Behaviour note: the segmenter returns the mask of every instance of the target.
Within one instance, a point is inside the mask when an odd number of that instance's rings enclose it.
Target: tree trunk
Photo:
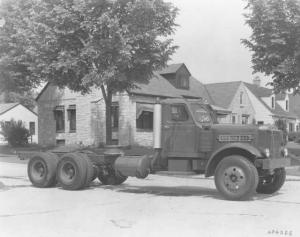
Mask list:
[[[106,105],[106,143],[107,145],[111,145],[112,143],[112,121],[111,117],[112,113],[111,104],[112,106],[112,94],[111,89],[110,91],[108,87],[107,91],[105,103]]]

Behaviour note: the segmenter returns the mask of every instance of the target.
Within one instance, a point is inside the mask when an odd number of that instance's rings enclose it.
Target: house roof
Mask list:
[[[204,89],[204,85],[191,76],[190,79],[190,89],[188,90],[175,88],[170,82],[158,73],[154,73],[154,76],[150,79],[148,83],[136,83],[136,84],[138,88],[132,89],[131,88],[130,93],[136,94],[140,94],[152,96],[170,97],[173,98],[185,97],[190,98],[200,98],[204,96],[201,93],[201,91],[205,91]],[[201,90],[197,90],[197,89],[197,88]]]
[[[233,99],[234,95],[235,95],[237,90],[241,83],[241,81],[232,81],[234,82],[215,83],[207,84],[205,85],[208,92],[212,101],[211,101],[214,105],[225,108],[228,108]]]
[[[146,83],[136,83],[137,88],[130,89],[129,93],[134,94],[149,96],[165,97],[174,98],[183,98],[181,97],[190,98],[201,98],[206,99],[208,103],[213,104],[213,101],[210,96],[206,86],[196,79],[190,75],[190,84],[188,90],[184,89],[178,89],[171,84],[167,79],[162,76],[162,74],[175,73],[183,66],[186,67],[184,63],[180,63],[178,64],[172,64],[167,67],[159,72],[155,72],[152,78]],[[38,100],[43,93],[49,85],[49,83],[47,83],[35,100]],[[216,105],[220,110],[227,111],[224,107],[220,105]]]
[[[0,115],[1,115],[10,110],[20,104],[18,103],[2,103],[4,104],[0,104]]]
[[[272,95],[273,93],[274,92],[270,89],[263,87],[262,87],[252,84],[244,82],[244,83],[251,92],[256,96],[261,98],[262,97],[268,97]]]
[[[184,65],[185,67],[185,64],[183,63],[179,63],[177,64],[171,64],[164,68],[160,71],[159,70],[159,74],[167,74],[176,73],[180,67]]]
[[[0,103],[0,115],[4,114],[5,113],[19,105],[23,106],[25,108],[34,114],[37,115],[37,113],[28,108],[20,103]]]
[[[273,93],[272,89],[270,89],[247,83],[244,82],[244,83],[251,92],[259,99],[261,103],[265,105],[265,106],[270,112],[276,116],[282,117],[293,118],[293,119],[297,117],[297,115],[296,115],[291,111],[288,112],[283,109],[282,108],[277,102],[275,104],[275,109],[270,108],[262,99],[264,97],[268,97],[272,95]],[[277,98],[276,96],[276,100],[277,100],[278,97],[280,101],[282,97],[279,94]]]

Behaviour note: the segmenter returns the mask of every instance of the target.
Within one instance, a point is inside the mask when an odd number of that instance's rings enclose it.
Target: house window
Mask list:
[[[287,99],[286,102],[285,107],[286,105],[286,111],[290,110],[289,109],[289,101]]]
[[[65,119],[64,110],[64,106],[56,106],[54,110],[54,116],[56,123],[56,132],[64,132],[65,128]]]
[[[142,129],[153,130],[153,112],[147,111],[142,111],[140,115],[136,120],[136,126],[138,129]]]
[[[113,129],[117,129],[119,126],[119,107],[118,103],[113,103],[111,109],[111,113],[112,127]]]
[[[235,124],[236,122],[236,116],[234,114],[232,117],[232,124]]]
[[[242,124],[248,124],[248,120],[249,116],[247,115],[242,115]]]
[[[67,112],[68,112],[69,127],[69,131],[72,132],[76,132],[76,105],[70,105],[68,108]]]
[[[171,119],[175,121],[184,121],[188,120],[188,114],[186,110],[184,105],[172,105],[171,108]]]
[[[30,135],[35,135],[35,122],[29,122],[29,129]]]
[[[273,110],[275,107],[275,98],[274,95],[271,99],[271,104]]]
[[[258,121],[257,124],[259,126],[264,125],[264,121]]]
[[[243,92],[240,92],[240,104],[243,104]]]

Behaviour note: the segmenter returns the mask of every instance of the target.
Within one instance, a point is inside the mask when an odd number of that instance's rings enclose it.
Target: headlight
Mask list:
[[[285,157],[289,156],[288,155],[288,149],[287,148],[283,148],[282,151],[282,155]]]
[[[266,148],[264,151],[264,153],[267,158],[270,157],[270,152],[269,148]]]

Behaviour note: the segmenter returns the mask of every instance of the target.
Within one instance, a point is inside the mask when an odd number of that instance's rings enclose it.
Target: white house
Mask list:
[[[37,127],[38,122],[38,118],[37,114],[19,103],[7,103],[3,104],[0,104],[0,121],[5,121],[3,122],[9,123],[10,120],[13,119],[16,121],[21,120],[24,124],[26,128],[30,131],[31,137],[29,138],[29,142],[32,143],[38,143],[38,125]],[[4,142],[3,136],[0,135],[0,142]]]
[[[281,119],[286,121],[288,131],[291,132],[296,130],[298,116],[291,105],[289,100],[290,96],[287,94],[276,94],[270,89],[262,87],[260,85],[259,79],[256,77],[253,84],[240,81],[208,84],[205,85],[209,94],[213,104],[232,111],[232,113],[226,116],[223,122],[242,124],[256,124],[260,125],[265,124],[274,124],[276,120]],[[297,102],[296,97],[292,102]]]

